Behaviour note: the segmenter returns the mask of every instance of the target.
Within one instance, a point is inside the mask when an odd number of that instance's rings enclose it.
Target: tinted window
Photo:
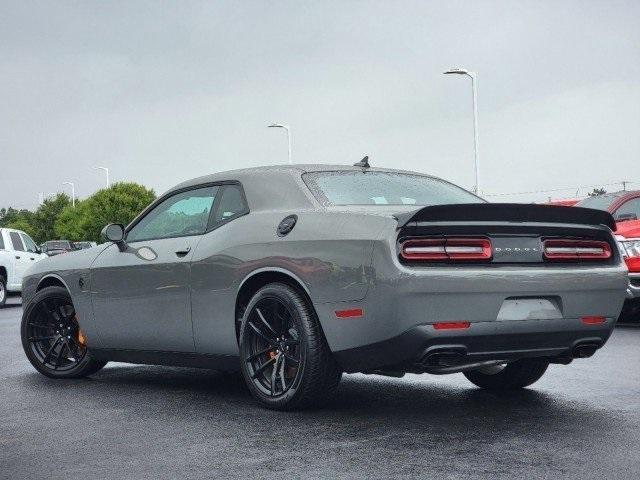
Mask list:
[[[5,248],[3,234],[3,233],[0,229],[0,250],[4,250]]]
[[[13,244],[13,249],[16,251],[25,251],[25,249],[22,241],[20,235],[16,232],[9,232],[12,244]]]
[[[166,238],[203,234],[206,230],[213,201],[218,190],[217,185],[183,192],[172,196],[163,201],[140,220],[127,234],[127,240],[132,242],[142,240]]]
[[[435,178],[424,176],[390,172],[377,172],[342,171],[338,172],[317,172],[304,174],[303,179],[321,203],[331,205],[414,205],[423,206],[443,204],[476,203],[483,202],[483,200],[464,190],[452,184]]]
[[[613,194],[606,194],[604,195],[599,195],[585,198],[585,199],[577,203],[576,206],[580,207],[596,209],[608,211],[611,205],[618,199],[619,195]]]
[[[630,214],[634,214],[636,217],[636,219],[640,219],[640,198],[636,198],[630,200],[626,202],[620,207],[618,209],[615,213],[616,219],[620,215]]]
[[[25,246],[26,244],[26,249],[28,252],[35,253],[37,249],[37,247],[35,243],[28,235],[24,234],[22,234],[22,238],[24,241]]]
[[[214,211],[213,223],[214,225],[234,217],[240,214],[245,214],[248,210],[241,187],[237,185],[224,185],[221,189],[216,200]]]
[[[68,241],[47,241],[45,244],[46,248],[50,250],[71,250],[72,248],[71,243]]]

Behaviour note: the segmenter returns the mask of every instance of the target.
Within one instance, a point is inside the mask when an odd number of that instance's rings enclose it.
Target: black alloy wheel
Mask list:
[[[85,339],[80,329],[74,306],[66,289],[59,287],[47,287],[36,294],[26,307],[22,320],[21,331],[22,342],[25,353],[32,364],[37,370],[47,376],[55,378],[76,378],[92,374],[104,366],[105,362],[98,362],[92,359],[85,344]]]
[[[268,407],[279,409],[301,408],[321,401],[334,391],[341,377],[341,372],[334,361],[315,314],[305,298],[296,290],[287,285],[275,283],[265,286],[256,293],[245,310],[240,332],[241,368],[246,382],[252,394]]]

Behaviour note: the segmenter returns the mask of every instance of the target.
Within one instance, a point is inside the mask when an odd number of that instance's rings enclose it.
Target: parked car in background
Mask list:
[[[28,267],[40,260],[47,257],[40,250],[32,239],[23,231],[7,228],[0,228],[0,307],[4,306],[9,293],[21,293],[23,276]]]
[[[268,408],[295,409],[317,402],[335,391],[343,372],[361,372],[395,376],[411,373],[449,374],[463,372],[474,385],[491,390],[511,390],[529,386],[543,376],[549,364],[564,364],[593,355],[609,338],[624,301],[629,278],[611,229],[615,224],[609,213],[589,209],[519,204],[491,204],[444,180],[418,173],[372,168],[364,161],[352,166],[318,165],[287,165],[223,172],[182,183],[153,202],[127,227],[113,223],[102,230],[108,242],[96,248],[50,258],[33,267],[24,281],[24,312],[21,331],[24,352],[36,370],[52,378],[74,378],[94,374],[109,361],[207,367],[241,371],[251,393]]]
[[[53,256],[65,253],[76,250],[73,243],[67,240],[55,240],[51,241],[47,241],[42,244],[42,252],[49,256]]]
[[[77,249],[79,250],[91,248],[97,246],[97,242],[87,241],[77,241],[72,243],[76,250]]]
[[[620,319],[624,322],[640,322],[640,190],[634,191],[623,191],[585,198],[576,205],[580,207],[601,209],[610,212],[616,221],[616,235],[622,250],[629,272],[630,283],[625,304]]]
[[[563,206],[574,206],[581,200],[579,199],[562,199],[560,200],[555,200],[544,203],[548,205]]]

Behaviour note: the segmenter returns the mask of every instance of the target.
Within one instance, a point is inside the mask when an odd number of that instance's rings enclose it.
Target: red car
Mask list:
[[[640,190],[635,191],[624,191],[589,197],[577,203],[575,206],[605,210],[611,213],[616,220],[617,228],[616,235],[618,239],[630,273],[630,283],[624,308],[621,317],[621,321],[640,321]]]

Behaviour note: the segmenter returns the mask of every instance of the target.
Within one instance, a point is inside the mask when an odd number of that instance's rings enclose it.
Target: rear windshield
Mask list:
[[[425,176],[391,172],[365,171],[337,171],[335,172],[315,172],[303,174],[304,181],[319,201],[325,205],[411,205],[424,206],[444,204],[475,203],[481,203],[483,200],[457,186],[435,178]]]
[[[620,197],[617,195],[599,195],[597,196],[587,197],[576,204],[576,206],[580,207],[596,209],[608,211],[609,207]]]

